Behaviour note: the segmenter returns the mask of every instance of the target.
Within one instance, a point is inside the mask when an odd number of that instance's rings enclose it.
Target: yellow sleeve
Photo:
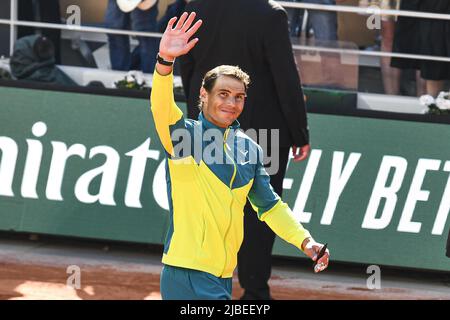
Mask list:
[[[173,73],[165,76],[160,75],[155,69],[153,76],[150,103],[156,130],[164,148],[170,155],[174,155],[172,140],[171,139],[170,126],[174,125],[179,121],[184,121],[182,112],[176,104],[174,100],[173,87]]]
[[[301,245],[306,238],[311,236],[308,230],[305,229],[300,222],[296,220],[289,206],[280,199],[275,206],[261,216],[260,220],[266,222],[269,227],[281,238],[286,241],[292,244],[301,250]]]

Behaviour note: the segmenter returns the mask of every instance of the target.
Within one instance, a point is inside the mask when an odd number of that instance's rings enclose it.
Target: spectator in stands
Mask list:
[[[10,60],[10,66],[12,75],[19,80],[25,80],[58,85],[75,85],[77,84],[55,65],[55,49],[50,39],[39,35],[32,35],[18,39],[15,43],[13,54]]]
[[[129,36],[121,35],[108,34],[109,48],[111,64],[113,70],[119,70],[128,71],[138,64],[140,70],[146,73],[151,73],[154,69],[156,61],[156,55],[158,51],[159,38],[144,37],[138,36],[139,45],[132,53],[130,49],[130,40]],[[150,8],[144,9],[140,8],[141,3],[134,1],[129,1],[134,4],[133,8],[126,8],[126,12],[119,8],[116,0],[109,0],[105,17],[105,24],[107,28],[151,32],[158,32],[157,15],[158,15],[157,0],[144,0],[144,4],[149,3]]]
[[[400,94],[400,80],[401,74],[400,69],[391,67],[391,57],[381,57],[381,67],[384,90],[385,94],[396,95]],[[396,16],[382,15],[381,20],[381,52],[392,52],[393,48],[394,33],[396,20]],[[359,6],[364,8],[375,7],[385,10],[398,10],[400,6],[400,0],[359,0]]]
[[[18,20],[33,21],[52,23],[61,23],[59,0],[36,0],[32,1],[28,0],[18,0]],[[60,48],[61,30],[57,29],[43,28],[39,32],[50,40],[54,46],[56,64],[61,64],[61,50]],[[17,38],[21,38],[26,36],[35,34],[37,28],[31,27],[19,26],[17,30]]]
[[[433,19],[404,17],[399,17],[395,32],[393,51],[398,53],[429,55],[433,56],[450,57],[450,21]],[[393,58],[391,65],[403,69],[412,69],[419,70],[422,78],[425,79],[426,93],[436,97],[444,88],[444,81],[450,79],[450,63],[437,61],[397,58]],[[446,0],[410,0],[406,1],[401,1],[401,10],[415,11],[425,13],[431,13],[450,14],[450,1]],[[419,96],[424,93],[418,90],[417,95]]]
[[[290,41],[286,11],[273,1],[263,0],[193,0],[187,4],[185,10],[195,12],[207,27],[199,30],[199,43],[186,55],[180,57],[182,79],[188,102],[188,118],[197,119],[199,112],[198,105],[199,95],[203,77],[208,70],[223,64],[238,65],[251,76],[252,82],[248,90],[245,107],[239,118],[240,126],[243,130],[254,129],[279,130],[279,140],[272,145],[266,145],[264,149],[264,157],[272,156],[271,166],[277,166],[278,170],[270,172],[270,183],[277,194],[282,197],[283,181],[287,166],[290,148],[293,147],[294,162],[306,159],[310,150],[306,111],[301,84]],[[275,235],[268,226],[260,221],[249,203],[244,208],[244,238],[238,257],[238,271],[240,284],[244,291],[242,299],[271,299],[270,290],[268,283],[271,273],[271,256]],[[274,160],[275,153],[278,157],[278,161]]]
[[[308,10],[309,24],[314,32],[314,38],[318,40],[331,41],[337,41],[337,14],[335,11],[313,10]],[[290,30],[291,37],[299,37],[301,31],[309,31],[307,30],[302,30],[302,24],[301,17],[304,10],[291,8],[287,10],[289,18]],[[337,5],[345,0],[287,0],[293,2],[298,2],[328,5]]]

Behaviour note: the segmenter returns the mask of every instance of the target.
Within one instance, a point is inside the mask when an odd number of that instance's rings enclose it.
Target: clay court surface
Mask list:
[[[159,248],[151,248],[122,245],[107,245],[100,243],[73,242],[49,240],[8,239],[0,238],[0,299],[84,299],[154,300],[161,299],[159,288],[159,273],[161,269]],[[390,270],[382,271],[381,289],[369,290],[366,285],[367,279],[370,275],[366,274],[364,266],[330,265],[330,269],[318,276],[312,272],[309,263],[275,259],[271,283],[273,298],[286,300],[333,299],[450,299],[450,283],[448,275],[410,271]],[[67,281],[71,274],[67,273],[67,268],[74,265],[80,267],[80,288],[75,288],[67,285]],[[234,275],[233,298],[238,299],[242,291]],[[72,281],[73,287],[77,283]]]

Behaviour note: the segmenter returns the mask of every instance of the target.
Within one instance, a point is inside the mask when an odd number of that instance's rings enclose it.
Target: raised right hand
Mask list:
[[[177,16],[170,19],[160,42],[159,53],[161,57],[168,61],[172,61],[176,58],[189,52],[195,45],[198,41],[198,38],[195,38],[189,41],[189,40],[197,31],[202,24],[202,20],[199,20],[191,27],[196,15],[194,11],[188,15],[188,13],[184,11],[175,27],[173,27],[177,19]]]

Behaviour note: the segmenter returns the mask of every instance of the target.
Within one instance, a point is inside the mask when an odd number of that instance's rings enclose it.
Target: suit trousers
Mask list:
[[[270,290],[268,283],[271,275],[272,251],[275,238],[274,232],[269,228],[267,224],[259,220],[256,213],[253,209],[248,201],[244,209],[244,238],[238,256],[238,277],[241,286],[245,291],[241,299],[248,300],[267,300],[271,299]],[[271,177],[270,182],[276,193],[281,197],[283,188],[283,182],[289,158],[289,152],[290,148],[283,147],[278,149],[280,153],[279,156],[279,171],[269,177]],[[270,154],[270,150],[267,150],[268,154]]]

